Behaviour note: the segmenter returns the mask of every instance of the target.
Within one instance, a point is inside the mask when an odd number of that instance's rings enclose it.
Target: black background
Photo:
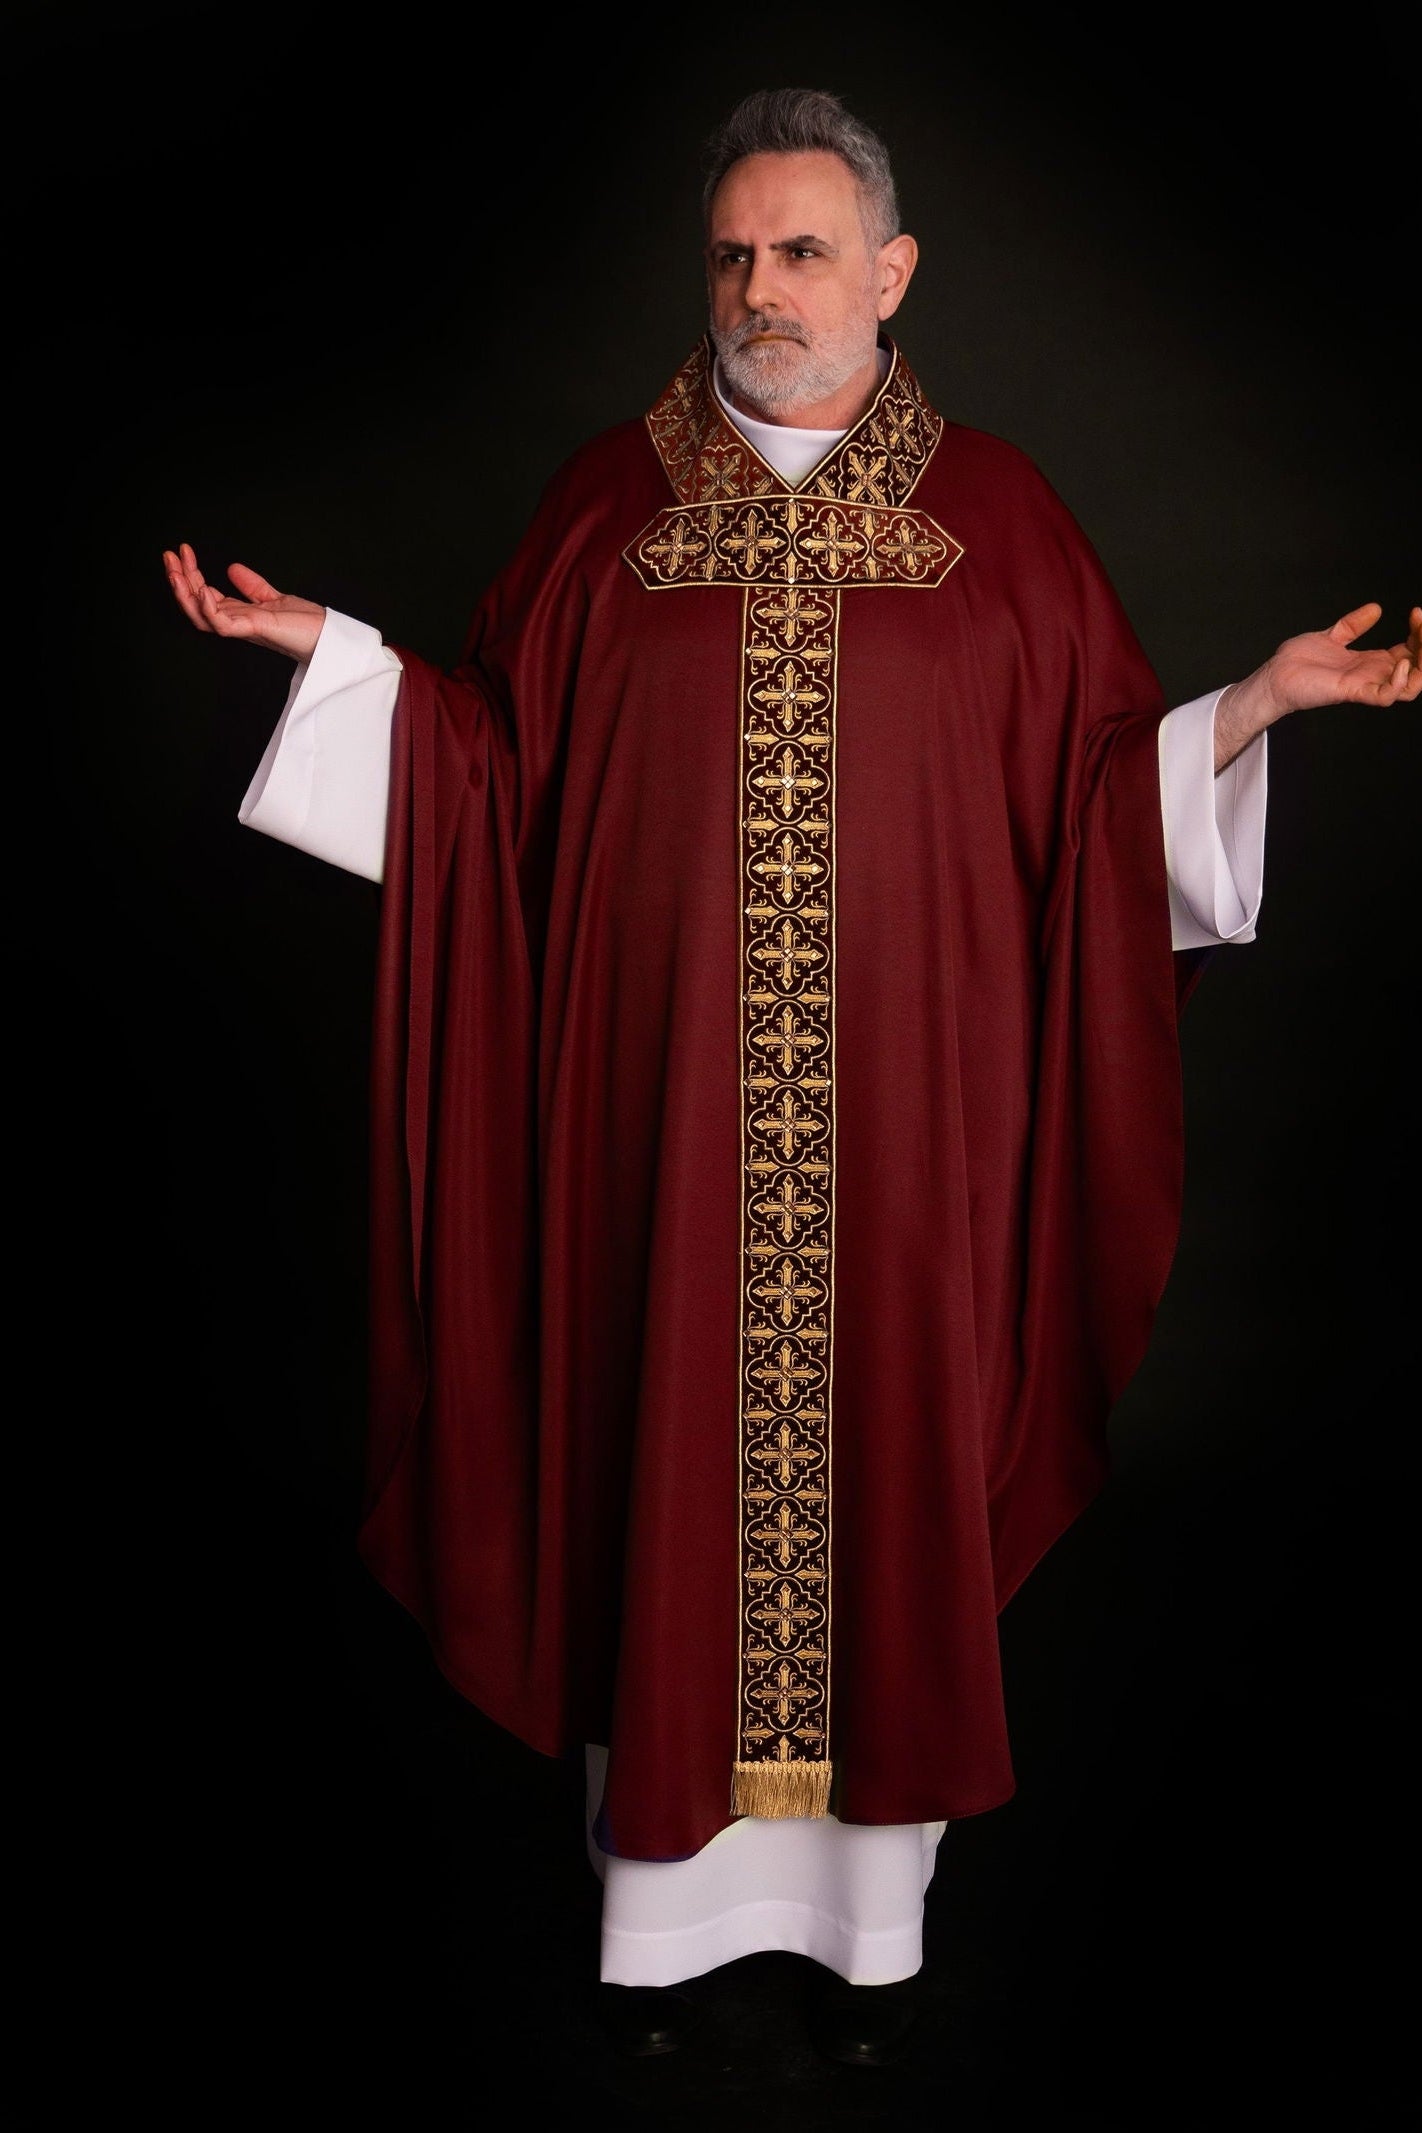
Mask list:
[[[98,1502],[99,1576],[61,1607],[60,1687],[83,1737],[66,1826],[88,1895],[60,1918],[59,1972],[90,2016],[138,1988],[122,2046],[152,2098],[282,2091],[314,2103],[398,2083],[412,2124],[482,2107],[496,2044],[531,2101],[716,2125],[791,2098],[831,2121],[1183,2125],[1306,2097],[1388,2107],[1400,2002],[1387,1948],[1402,1829],[1400,1571],[1411,1529],[1407,1150],[1417,746],[1408,712],[1301,714],[1272,739],[1268,890],[1256,945],[1217,954],[1185,1025],[1190,1167],[1182,1243],[1150,1357],[1117,1414],[1118,1476],[1003,1619],[1018,1799],[949,1833],[930,1902],[923,2030],[905,2067],[876,2076],[830,2071],[798,2039],[802,1965],[760,1957],[706,1980],[703,2036],[682,2061],[619,2068],[588,2015],[597,1901],[579,1854],[579,1773],[522,1751],[457,1700],[352,1556],[362,1408],[366,1017],[376,891],[236,826],[235,811],[283,698],[284,664],[191,634],[168,602],[158,551],[187,537],[213,574],[233,557],[445,660],[552,469],[588,433],[643,409],[701,328],[697,151],[716,118],[749,88],[790,80],[835,88],[887,135],[923,264],[896,328],[934,403],[1029,450],[1096,541],[1173,702],[1246,672],[1282,637],[1376,597],[1395,636],[1416,597],[1415,182],[1402,174],[1411,97],[1401,27],[1354,8],[1334,49],[1240,48],[1228,23],[1138,16],[1130,39],[1082,20],[1049,33],[1007,12],[948,29],[933,10],[603,13],[572,27],[527,9],[447,20],[417,5],[371,20],[312,5],[257,19],[152,7],[22,14],[18,106],[32,128],[11,271],[26,282],[14,446],[40,473],[19,507],[39,565],[40,729],[56,751],[32,825],[50,887],[83,886],[56,957],[75,1032],[44,1078],[76,1077],[50,1287],[67,1303],[53,1355],[63,1500]],[[44,1561],[72,1559],[46,1519]]]

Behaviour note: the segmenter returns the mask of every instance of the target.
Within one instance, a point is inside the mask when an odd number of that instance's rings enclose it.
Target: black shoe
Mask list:
[[[812,2042],[822,2054],[843,2064],[873,2066],[889,2063],[899,2055],[916,2021],[917,2007],[914,1998],[897,1985],[859,1986],[841,1984],[827,1989],[809,2016]]]
[[[678,2051],[696,2022],[698,2011],[692,2000],[670,1988],[630,1987],[603,1983],[598,1990],[598,2014],[605,2031],[617,2050],[630,2057],[651,2057]]]

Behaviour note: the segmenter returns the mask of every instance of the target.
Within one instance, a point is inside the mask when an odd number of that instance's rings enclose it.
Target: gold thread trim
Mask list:
[[[733,1768],[732,1813],[769,1819],[822,1817],[827,1814],[832,1778],[832,1765],[827,1761],[813,1764],[803,1763],[773,1764],[757,1762],[737,1762]]]

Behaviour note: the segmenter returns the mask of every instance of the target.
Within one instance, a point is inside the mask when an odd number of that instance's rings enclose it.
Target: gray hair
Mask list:
[[[703,202],[708,223],[715,190],[734,163],[753,154],[824,151],[838,156],[856,179],[866,236],[875,250],[900,232],[899,212],[890,161],[883,141],[865,124],[851,115],[836,96],[824,91],[788,88],[756,91],[741,101],[710,139]]]

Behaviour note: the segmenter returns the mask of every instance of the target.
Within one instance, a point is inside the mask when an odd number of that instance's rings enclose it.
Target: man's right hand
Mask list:
[[[228,574],[238,597],[220,594],[205,582],[191,546],[184,542],[177,553],[163,551],[169,584],[181,609],[199,631],[260,644],[300,662],[310,661],[320,636],[326,612],[323,606],[278,591],[257,573],[241,563],[231,564]]]

